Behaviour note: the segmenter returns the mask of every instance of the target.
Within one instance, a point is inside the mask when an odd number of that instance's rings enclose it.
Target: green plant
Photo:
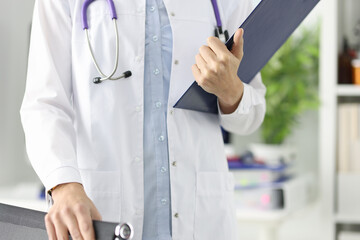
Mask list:
[[[277,52],[266,65],[261,72],[264,83],[267,87],[267,92],[266,96],[267,108],[264,122],[262,126],[262,137],[265,143],[272,144],[281,144],[284,140],[289,135],[296,124],[298,124],[298,117],[304,110],[317,108],[319,104],[318,95],[318,78],[319,56],[319,24],[317,27],[312,29],[304,28],[300,28],[296,34],[290,37],[287,41]]]

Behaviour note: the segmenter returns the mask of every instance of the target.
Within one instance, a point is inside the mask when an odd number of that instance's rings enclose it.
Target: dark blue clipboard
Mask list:
[[[245,83],[249,83],[255,76],[259,72],[282,45],[317,4],[321,0],[262,0],[240,27],[244,29],[244,56],[238,70],[238,77]],[[194,82],[176,103],[173,107],[184,109],[216,114],[218,113],[217,100],[216,96],[205,91]],[[231,50],[233,43],[233,35],[226,43],[227,48]]]

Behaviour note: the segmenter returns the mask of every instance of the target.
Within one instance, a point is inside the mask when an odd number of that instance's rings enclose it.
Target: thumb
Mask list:
[[[91,211],[91,218],[94,220],[102,221],[102,217],[101,215],[95,206],[93,204]]]
[[[232,48],[231,51],[232,54],[241,61],[243,56],[243,45],[244,41],[243,37],[244,31],[242,28],[240,28],[235,32],[234,39],[234,43]]]

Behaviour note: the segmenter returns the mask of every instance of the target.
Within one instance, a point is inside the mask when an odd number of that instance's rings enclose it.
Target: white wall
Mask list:
[[[0,1],[0,29],[1,33],[0,42],[0,84],[1,82],[0,92],[0,185],[5,185],[14,184],[21,181],[38,181],[36,175],[27,161],[25,152],[24,137],[20,120],[19,111],[24,91],[30,28],[34,0],[13,0],[9,1]]]

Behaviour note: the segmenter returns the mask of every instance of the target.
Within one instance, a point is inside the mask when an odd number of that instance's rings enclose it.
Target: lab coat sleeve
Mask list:
[[[230,114],[226,114],[222,113],[218,105],[219,111],[220,123],[223,128],[228,131],[239,134],[244,135],[250,134],[259,128],[263,121],[265,114],[266,107],[265,100],[265,95],[266,89],[261,80],[261,76],[259,72],[255,77],[249,84],[244,83],[244,90],[242,98],[237,108],[234,112]]]
[[[74,125],[74,113],[72,105],[71,60],[71,19],[68,0],[37,0],[35,4],[32,27],[32,32],[30,48],[27,81],[25,94],[20,112],[26,139],[27,150],[29,158],[35,170],[47,189],[49,189],[61,183],[74,182],[82,183],[76,160],[76,139]]]

